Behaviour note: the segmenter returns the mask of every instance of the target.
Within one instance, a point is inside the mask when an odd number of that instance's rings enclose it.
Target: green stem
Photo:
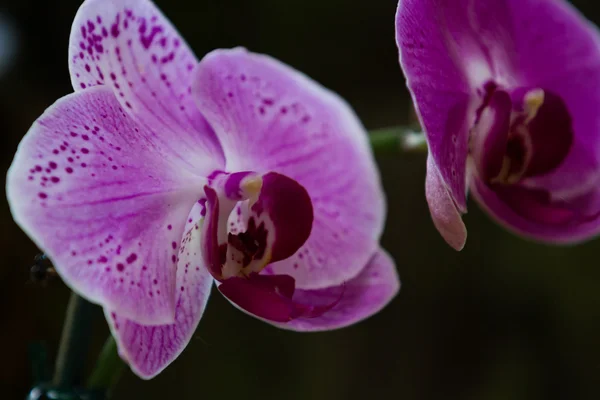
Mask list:
[[[56,361],[54,375],[52,383],[54,387],[69,389],[80,384],[86,360],[87,351],[91,334],[91,322],[93,305],[74,293],[72,293],[69,302],[67,310],[60,343]]]
[[[119,356],[116,343],[111,334],[107,339],[98,358],[94,369],[88,381],[88,387],[93,389],[98,388],[106,389],[108,392],[117,383],[121,375],[125,369],[125,364]]]
[[[423,133],[419,132],[407,127],[394,127],[374,130],[369,131],[369,137],[372,148],[375,154],[388,154],[395,155],[399,153],[413,152],[420,153],[427,151],[427,144]]]

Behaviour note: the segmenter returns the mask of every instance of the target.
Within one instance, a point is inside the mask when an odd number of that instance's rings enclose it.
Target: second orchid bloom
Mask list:
[[[346,326],[376,313],[398,292],[399,282],[394,263],[378,245],[385,217],[384,196],[365,130],[349,106],[339,97],[293,69],[269,57],[238,49],[213,51],[199,62],[171,24],[149,0],[86,0],[73,23],[69,48],[69,68],[75,92],[59,100],[36,121],[20,145],[8,175],[7,191],[14,218],[53,262],[64,281],[77,293],[103,306],[121,355],[139,376],[149,379],[167,366],[186,347],[203,313],[213,282],[235,306],[278,327],[302,331],[326,330]]]
[[[426,196],[435,225],[449,244],[459,250],[466,242],[466,229],[460,215],[466,212],[466,195],[469,188],[477,202],[505,227],[523,236],[551,243],[570,243],[587,239],[600,233],[600,40],[599,31],[567,2],[560,0],[400,0],[396,23],[400,62],[429,144],[426,185]]]

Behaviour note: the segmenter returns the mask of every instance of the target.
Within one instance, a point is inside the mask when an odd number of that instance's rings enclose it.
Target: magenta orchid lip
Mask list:
[[[84,298],[102,306],[121,356],[138,376],[148,379],[158,374],[182,352],[198,326],[214,283],[237,308],[278,327],[300,331],[316,331],[340,328],[365,319],[382,309],[398,292],[400,285],[394,262],[378,245],[385,218],[385,199],[365,129],[347,103],[306,76],[272,58],[242,49],[214,50],[199,61],[165,16],[148,0],[86,0],[77,13],[71,30],[68,65],[74,90],[46,110],[23,138],[7,177],[7,194],[15,221],[49,257],[67,286]]]
[[[572,243],[595,237],[600,231],[600,180],[599,167],[600,116],[597,111],[600,104],[600,36],[597,28],[565,1],[524,0],[466,1],[400,0],[396,20],[396,37],[400,55],[400,63],[427,139],[430,151],[426,179],[426,196],[434,223],[447,242],[459,251],[465,244],[467,232],[460,215],[467,211],[466,197],[469,190],[477,202],[500,224],[522,236],[549,243]]]

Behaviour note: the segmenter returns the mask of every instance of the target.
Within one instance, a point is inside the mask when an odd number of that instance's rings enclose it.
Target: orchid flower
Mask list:
[[[77,13],[70,36],[69,69],[74,92],[55,102],[33,125],[21,143],[7,177],[7,194],[15,220],[40,248],[48,254],[65,283],[83,297],[103,307],[121,356],[142,379],[155,376],[177,357],[189,341],[200,320],[214,281],[222,294],[238,308],[277,327],[299,331],[321,331],[348,326],[381,310],[400,289],[394,262],[378,245],[385,217],[384,196],[365,130],[351,109],[340,97],[275,59],[239,48],[209,52],[200,62],[163,14],[148,0],[86,0]]]
[[[466,242],[466,229],[460,215],[466,212],[466,195],[469,188],[478,203],[499,223],[519,235],[550,243],[572,243],[587,239],[600,233],[600,36],[597,29],[565,0],[401,0],[398,6],[396,23],[400,62],[429,145],[426,184],[426,196],[434,223],[447,242],[459,251]]]

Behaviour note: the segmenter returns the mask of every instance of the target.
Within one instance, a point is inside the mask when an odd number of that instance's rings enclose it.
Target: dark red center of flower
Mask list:
[[[250,171],[231,173],[218,172],[211,177],[210,185],[205,185],[206,205],[205,219],[202,226],[202,254],[209,271],[219,283],[218,288],[227,298],[241,308],[259,317],[276,322],[287,322],[293,319],[317,317],[334,307],[340,299],[322,304],[302,304],[294,300],[295,280],[292,276],[263,271],[267,266],[291,257],[309,238],[313,222],[313,212],[312,201],[305,188],[289,177],[273,172],[261,175]],[[233,229],[234,223],[229,221],[236,216],[238,226],[244,226],[244,230]]]
[[[510,91],[503,90],[491,82],[485,86],[482,98],[482,106],[477,110],[476,121],[471,133],[470,149],[473,156],[478,176],[484,182],[515,211],[525,217],[540,222],[554,224],[572,220],[576,212],[557,201],[545,190],[530,184],[535,178],[552,172],[558,168],[568,156],[574,141],[572,118],[563,99],[552,92],[539,88],[520,88]]]
[[[539,88],[521,88],[508,92],[500,89],[493,85],[487,85],[482,107],[478,110],[477,121],[473,134],[479,137],[474,140],[479,148],[477,164],[480,176],[490,184],[516,184],[528,178],[546,174],[554,170],[565,160],[572,146],[574,137],[572,125],[572,119],[564,102],[559,96]]]
[[[243,267],[247,267],[254,258],[259,259],[263,258],[267,244],[267,237],[268,233],[263,222],[256,226],[255,218],[251,217],[248,221],[248,225],[246,231],[238,234],[228,233],[228,244],[243,254]]]

